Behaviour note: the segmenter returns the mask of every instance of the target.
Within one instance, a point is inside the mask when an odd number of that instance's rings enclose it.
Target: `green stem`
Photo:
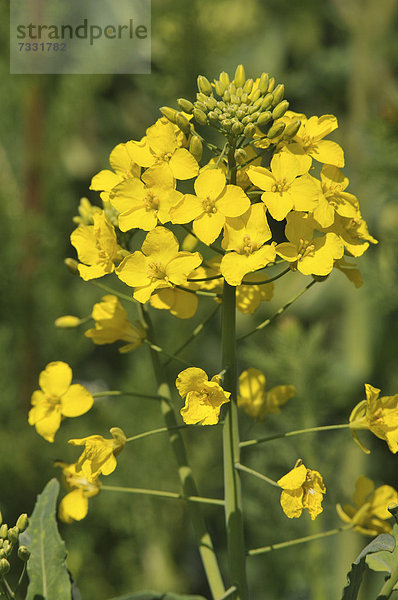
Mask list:
[[[147,495],[165,498],[169,498],[202,504],[209,504],[213,505],[224,506],[224,500],[194,496],[186,496],[180,493],[157,490],[138,488],[123,487],[117,486],[102,485],[101,490],[122,492],[127,493],[143,495]]]
[[[175,356],[179,354],[203,329],[206,326],[219,310],[220,306],[218,303],[214,310],[210,313],[208,317],[198,325],[194,329],[188,339],[180,346],[178,348],[174,353]],[[168,365],[171,359],[169,359],[164,363],[164,367]]]
[[[328,531],[299,538],[285,542],[275,544],[249,550],[248,553],[249,556],[253,556],[266,553],[271,551],[280,549],[295,545],[330,536],[352,528],[353,526],[352,524],[348,524]]]
[[[4,577],[0,577],[0,586],[7,599],[8,600],[13,600],[15,599],[15,595],[13,591],[10,587],[7,581]]]
[[[161,400],[161,396],[143,394],[139,393],[131,392],[120,391],[116,391],[108,390],[110,391],[96,392],[91,395],[95,398],[111,396],[128,396],[145,399],[157,400]]]
[[[274,440],[303,434],[330,430],[345,429],[350,428],[350,423],[344,423],[346,424],[331,425],[308,428],[304,429],[281,433],[263,437],[256,439],[248,440],[240,443],[240,448],[254,446],[263,443]]]
[[[237,590],[236,586],[231,586],[221,597],[216,600],[226,600],[226,599],[231,597]]]
[[[277,275],[273,277],[266,280],[253,282],[247,281],[242,280],[241,285],[261,285],[265,284],[270,283],[277,280],[292,270],[289,267],[287,268]]]
[[[126,443],[134,441],[155,435],[161,433],[169,432],[174,429],[178,430],[183,429],[191,429],[195,428],[197,430],[203,430],[202,426],[188,425],[177,425],[176,427],[172,428],[163,427],[155,429],[135,435],[127,439]],[[217,424],[221,426],[221,423]]]
[[[129,296],[125,294],[115,290],[102,283],[98,282],[99,281],[90,280],[90,283],[95,286],[109,293],[127,301],[131,302],[136,304],[136,300],[131,296]]]
[[[186,288],[180,285],[176,285],[173,287],[180,289],[189,293],[201,296],[216,298],[216,297],[220,297],[220,295],[216,293],[212,292],[208,292],[200,290],[192,290],[188,288]]]
[[[262,480],[265,481],[271,485],[280,489],[280,487],[277,482],[266,476],[246,466],[239,464],[241,463],[235,463],[235,468],[239,470],[247,473],[252,475],[257,478]]]
[[[270,324],[273,320],[279,316],[289,307],[297,300],[309,289],[316,283],[316,280],[312,280],[311,282],[296,295],[287,303],[279,309],[269,318],[264,321],[252,330],[238,337],[237,340],[239,342],[257,332],[261,330]]]
[[[148,344],[151,349],[168,357],[169,361],[173,360],[181,363],[188,366],[192,366],[188,362],[174,355],[169,353],[162,348],[156,345],[151,343],[148,339],[144,339],[143,341]]]
[[[398,580],[398,563],[392,571],[390,576],[381,588],[376,600],[387,600],[391,595],[394,589],[394,587]]]
[[[195,481],[187,458],[185,446],[181,433],[177,428],[176,416],[170,403],[171,393],[165,374],[157,353],[150,347],[151,358],[159,394],[168,400],[161,400],[161,410],[167,427],[169,431],[169,438],[178,466],[178,472],[183,491],[184,497],[199,497]],[[192,502],[188,502],[188,508],[192,522],[201,558],[212,595],[214,599],[222,595],[225,591],[212,540],[202,513],[200,506]],[[152,325],[149,315],[144,306],[140,304],[139,308],[142,320],[147,332],[147,337],[151,342],[155,343]]]

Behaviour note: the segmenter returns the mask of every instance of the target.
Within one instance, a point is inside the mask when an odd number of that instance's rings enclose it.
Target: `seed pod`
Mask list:
[[[253,79],[247,79],[243,87],[243,92],[250,94],[252,90],[253,86]]]
[[[188,134],[190,131],[190,124],[187,118],[180,112],[176,114],[176,124],[183,133]]]
[[[275,86],[275,79],[276,78],[272,77],[269,79],[268,88],[267,92],[272,92]]]
[[[18,549],[18,556],[22,561],[27,562],[30,557],[31,553],[30,552],[26,546],[20,546]]]
[[[208,79],[204,76],[203,75],[199,75],[197,79],[197,85],[200,92],[208,96],[212,95],[212,88],[211,84]]]
[[[268,124],[272,117],[270,110],[265,112],[261,113],[257,121],[257,126],[261,128],[262,127]]]
[[[7,537],[8,530],[8,526],[5,522],[0,528],[0,537],[4,539]]]
[[[177,112],[176,110],[170,107],[164,106],[159,109],[162,114],[170,121],[173,123],[175,123],[176,116]]]
[[[15,544],[18,540],[18,537],[19,531],[17,527],[13,527],[8,530],[7,537],[11,544]]]
[[[189,150],[194,157],[197,161],[198,163],[201,159],[203,150],[203,146],[201,141],[199,137],[195,135],[194,134],[191,138],[190,143]]]
[[[78,265],[79,264],[78,261],[72,258],[66,258],[65,257],[64,262],[65,265],[72,274],[77,275],[79,274]],[[1,537],[1,532],[0,535]]]
[[[216,93],[218,96],[222,96],[225,90],[225,87],[221,81],[216,81],[215,84],[215,89]]]
[[[289,103],[287,100],[283,100],[283,101],[276,105],[272,113],[272,116],[274,120],[276,120],[280,118],[285,114],[289,107]]]
[[[287,125],[284,132],[284,139],[291,139],[296,135],[299,130],[301,125],[301,121],[297,120]]]
[[[240,65],[238,65],[235,72],[234,81],[236,86],[239,87],[243,87],[245,83],[246,79],[244,67],[241,63]]]
[[[279,136],[284,131],[285,127],[285,123],[281,122],[277,122],[272,125],[267,134],[268,139],[273,139]]]
[[[252,137],[254,134],[256,130],[256,126],[251,123],[250,123],[245,126],[243,133],[246,137]]]
[[[273,99],[273,94],[271,93],[267,93],[264,97],[261,106],[262,110],[266,110],[267,109],[271,106]]]
[[[263,72],[260,77],[258,88],[262,94],[264,94],[268,91],[269,77],[268,73],[265,73]]]
[[[177,101],[177,102],[180,107],[185,113],[192,114],[194,106],[193,103],[188,100],[184,98],[179,98]]]
[[[199,125],[206,125],[207,123],[207,119],[206,115],[203,111],[198,108],[195,107],[193,111],[193,114],[194,118]]]
[[[285,89],[284,88],[284,84],[278,84],[274,90],[273,93],[273,105],[275,106],[281,102],[284,96]]]
[[[10,564],[6,558],[1,558],[0,561],[0,575],[4,576],[5,575],[9,572],[10,568]]]
[[[224,71],[220,73],[219,78],[220,83],[226,88],[229,84],[230,82],[229,75],[225,72]]]

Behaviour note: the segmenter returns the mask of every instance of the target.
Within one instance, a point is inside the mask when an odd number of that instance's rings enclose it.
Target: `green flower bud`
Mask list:
[[[265,112],[261,113],[257,121],[257,126],[261,128],[262,127],[268,124],[272,117],[270,110]]]
[[[212,110],[213,109],[217,106],[217,102],[215,98],[213,96],[206,98],[205,105],[206,105],[208,109]]]
[[[196,94],[196,96],[197,100],[205,104],[208,98],[208,96],[207,95],[200,92]]]
[[[219,78],[220,83],[226,88],[229,84],[230,82],[229,75],[225,72],[224,71],[220,73]]]
[[[191,138],[189,148],[190,153],[192,154],[197,161],[198,163],[201,159],[203,150],[203,146],[201,141],[199,137],[195,135],[194,134]]]
[[[179,98],[177,101],[177,102],[179,106],[185,113],[192,114],[194,106],[193,103],[188,100],[183,98]]]
[[[68,269],[72,274],[77,275],[79,274],[78,265],[79,264],[77,260],[70,258],[65,258],[64,261],[64,263]],[[1,537],[1,532],[0,535]]]
[[[232,121],[229,119],[223,119],[221,122],[222,127],[227,130],[229,130],[230,129],[232,125]]]
[[[301,124],[301,120],[297,120],[287,125],[284,132],[284,139],[292,139],[297,133],[300,128]]]
[[[273,94],[271,93],[269,93],[265,95],[262,101],[261,107],[263,111],[270,107],[273,101]]]
[[[18,549],[18,556],[22,561],[27,562],[29,559],[31,554],[27,547],[25,546],[20,546]]]
[[[245,125],[249,123],[250,121],[250,117],[251,116],[247,115],[246,116],[242,118],[241,122]]]
[[[8,526],[5,522],[0,528],[0,537],[4,539],[7,537],[8,530]]]
[[[207,123],[207,119],[206,115],[203,111],[198,108],[195,107],[193,111],[193,114],[194,118],[199,125],[206,125]]]
[[[60,317],[55,320],[54,325],[58,328],[66,328],[64,329],[78,327],[82,322],[82,320],[75,316],[71,315],[65,315]]]
[[[274,90],[273,93],[273,105],[275,106],[281,102],[284,96],[285,89],[284,88],[284,84],[278,84]]]
[[[234,121],[231,130],[231,132],[234,134],[238,135],[242,133],[244,127],[240,122],[236,121]]]
[[[253,79],[247,79],[243,87],[243,92],[249,94],[251,93],[253,86]]]
[[[258,88],[262,94],[264,94],[268,91],[269,77],[268,73],[265,73],[263,72],[260,77]]]
[[[240,148],[235,151],[235,159],[237,163],[242,164],[247,160],[247,155],[246,151],[242,148]]]
[[[176,124],[183,133],[188,134],[190,131],[190,123],[186,117],[181,113],[177,113],[176,116]]]
[[[224,92],[223,97],[224,102],[228,102],[228,104],[231,100],[231,94],[229,90],[228,89]]]
[[[249,105],[247,109],[247,114],[251,115],[252,114],[258,110],[258,109],[259,108],[254,105]]]
[[[237,87],[243,87],[245,83],[246,79],[244,67],[241,63],[240,65],[238,65],[235,72],[234,81]]]
[[[231,97],[231,103],[236,105],[240,104],[241,101],[238,95],[236,94],[232,94]]]
[[[236,118],[240,120],[244,118],[246,114],[246,111],[245,111],[240,108],[236,111]]]
[[[10,544],[15,544],[18,540],[19,531],[17,527],[14,527],[9,529],[7,534],[8,540],[12,543]]]
[[[176,110],[170,107],[164,106],[159,109],[162,114],[170,121],[173,123],[175,123],[176,116],[177,112]]]
[[[212,87],[209,81],[205,76],[201,75],[199,75],[197,79],[197,85],[200,92],[208,96],[212,95]]]
[[[0,549],[3,547],[4,541],[1,537],[0,540]]]
[[[253,103],[257,101],[260,98],[261,94],[260,90],[258,89],[252,94],[251,98],[251,102]]]
[[[279,136],[284,131],[285,127],[285,123],[281,122],[277,122],[272,125],[267,134],[268,139],[273,139]]]
[[[274,120],[276,120],[280,118],[285,114],[289,107],[289,103],[287,100],[283,100],[283,101],[276,105],[272,113],[272,116]]]
[[[201,101],[196,101],[194,106],[199,109],[203,111],[206,114],[208,112],[208,108],[205,103],[204,103]]]
[[[251,122],[257,122],[257,121],[259,117],[262,113],[259,111],[256,112],[251,114],[250,117]]]
[[[223,95],[226,86],[220,81],[216,81],[215,84],[215,90],[217,95],[221,97]]]
[[[236,85],[232,82],[231,84],[230,82],[228,89],[231,95],[234,94],[236,94]]]
[[[253,103],[251,104],[254,106],[258,109],[260,109],[263,101],[263,97],[261,96]]]
[[[6,558],[1,558],[0,561],[0,575],[4,576],[5,575],[10,571],[10,564]]]
[[[3,519],[1,511],[0,512],[0,527],[2,524],[2,519]]]
[[[9,540],[7,538],[3,543],[3,547],[2,551],[7,558],[11,553],[12,549],[12,546]]]
[[[241,97],[241,103],[246,104],[248,104],[250,101],[248,94],[249,93],[243,92],[242,96]]]
[[[276,78],[272,77],[269,79],[268,88],[267,92],[272,92],[275,86],[275,79]]]
[[[236,91],[236,96],[237,94],[238,98],[242,98],[241,97],[243,93],[243,89],[242,87],[238,87]]]
[[[251,123],[250,123],[246,125],[243,132],[246,137],[252,137],[254,134],[256,130],[256,126]]]
[[[213,122],[213,123],[218,121],[219,117],[219,114],[214,111],[210,111],[207,116],[208,116],[209,121]]]

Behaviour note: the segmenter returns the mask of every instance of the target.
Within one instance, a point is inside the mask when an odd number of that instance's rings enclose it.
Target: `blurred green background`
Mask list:
[[[364,397],[364,382],[380,387],[385,395],[398,393],[397,345],[398,183],[398,85],[397,0],[280,0],[233,2],[225,0],[152,0],[152,74],[127,76],[8,75],[8,2],[1,0],[0,193],[1,204],[0,327],[1,434],[0,439],[0,508],[10,525],[21,512],[31,512],[38,492],[55,473],[53,459],[75,460],[77,455],[66,440],[95,433],[106,435],[111,426],[122,425],[128,436],[163,425],[156,403],[125,398],[102,400],[88,415],[64,422],[54,444],[48,444],[26,423],[30,400],[40,371],[53,359],[69,362],[77,380],[96,389],[134,389],[153,394],[154,384],[146,347],[121,357],[114,346],[96,347],[78,330],[56,330],[54,320],[62,314],[87,315],[103,294],[95,287],[69,275],[62,261],[75,253],[69,241],[80,196],[98,202],[97,194],[88,190],[91,176],[108,165],[109,152],[117,143],[140,138],[159,115],[158,106],[174,105],[177,97],[192,98],[198,73],[214,78],[222,69],[233,73],[237,64],[243,62],[248,77],[267,71],[284,83],[292,109],[309,115],[336,114],[340,129],[331,137],[343,145],[351,191],[357,195],[372,234],[380,241],[359,261],[365,284],[358,290],[339,272],[314,288],[270,328],[250,338],[240,347],[240,371],[252,365],[266,372],[269,385],[294,384],[298,393],[281,414],[255,427],[242,415],[242,437],[346,421],[353,406]],[[69,549],[68,563],[85,599],[104,600],[112,596],[145,588],[209,594],[185,510],[179,502],[104,492],[91,501],[88,517],[81,523],[59,527]],[[323,474],[327,488],[323,514],[313,523],[307,515],[291,522],[281,513],[278,491],[243,474],[247,546],[254,547],[316,533],[339,525],[334,504],[350,501],[356,477],[365,473],[377,482],[398,486],[396,457],[389,453],[386,444],[364,432],[373,454],[363,455],[346,430],[279,441],[245,451],[243,462],[277,480],[300,458]],[[356,533],[346,532],[338,536],[249,559],[252,598],[329,600],[339,597],[349,566],[368,539]],[[166,437],[158,436],[129,445],[120,457],[118,468],[106,483],[178,490],[174,461]],[[221,496],[221,429],[204,429],[185,436],[202,495]],[[174,349],[214,306],[206,299],[192,321],[182,322],[161,311],[153,315],[163,344]],[[208,334],[200,336],[184,355],[213,374],[221,362],[216,318]],[[240,333],[263,320],[306,283],[299,274],[283,279],[271,304],[264,303],[254,317],[238,315]],[[224,559],[224,517],[218,508],[205,510],[217,545]],[[375,575],[364,585],[362,600],[373,598],[382,580]],[[170,376],[173,381],[178,369],[170,367]],[[135,319],[134,306],[126,307]]]

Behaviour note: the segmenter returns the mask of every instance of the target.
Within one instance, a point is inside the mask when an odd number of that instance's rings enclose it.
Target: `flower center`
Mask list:
[[[311,256],[312,258],[315,254],[315,247],[313,242],[311,241],[300,238],[299,242],[298,251],[298,260],[302,259],[302,258]]]
[[[153,211],[157,211],[159,207],[159,197],[151,191],[149,190],[148,189],[146,197],[144,199],[145,208],[147,212]]]
[[[60,397],[55,395],[48,395],[46,399],[52,406],[60,405],[61,403]]]
[[[242,244],[240,253],[243,254],[249,255],[256,251],[259,247],[259,245],[251,240],[250,236],[249,235],[245,235],[243,239],[243,244]]]
[[[217,213],[217,209],[215,204],[215,200],[207,196],[205,199],[202,199],[202,204],[204,212],[208,213],[209,214],[213,214]]]
[[[316,145],[311,136],[307,135],[304,135],[301,139],[301,144],[307,153],[312,151],[316,149]]]
[[[279,181],[275,181],[271,188],[271,191],[275,193],[282,193],[286,191],[290,188],[290,186],[287,182],[286,178],[283,178],[283,179]]]
[[[148,266],[147,273],[148,279],[149,277],[152,281],[166,279],[164,280],[168,281],[168,276],[167,278],[165,267],[159,262],[151,262]]]

